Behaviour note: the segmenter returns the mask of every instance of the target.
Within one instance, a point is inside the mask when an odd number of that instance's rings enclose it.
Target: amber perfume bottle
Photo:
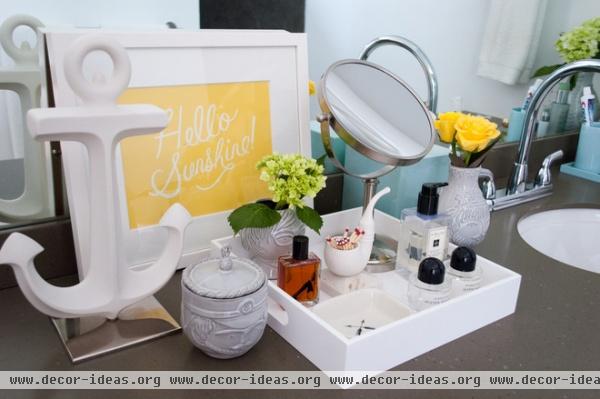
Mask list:
[[[311,306],[317,303],[319,298],[320,260],[317,256],[309,252],[309,241],[307,236],[295,236],[293,239],[293,251],[292,255],[281,256],[278,261],[278,286],[295,299],[307,306]]]

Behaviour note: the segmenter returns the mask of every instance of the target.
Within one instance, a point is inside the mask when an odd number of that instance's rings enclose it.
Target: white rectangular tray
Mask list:
[[[277,286],[276,281],[269,281],[269,313],[268,324],[285,339],[320,369],[324,371],[385,371],[515,312],[521,279],[520,275],[478,255],[477,265],[483,269],[483,284],[480,289],[454,298],[444,303],[416,313],[370,332],[350,339],[344,336],[310,310],[292,298]],[[311,241],[311,251],[321,257],[323,251],[324,237],[335,233],[345,226],[355,226],[360,219],[361,209],[355,208],[325,216],[321,237],[307,231]],[[407,281],[397,272],[373,274],[380,282],[380,287],[401,302],[406,303]],[[402,221],[376,210],[375,214],[376,232],[397,238]],[[230,245],[233,253],[239,256],[247,256],[237,237],[227,237],[211,241],[215,256],[223,245]],[[321,289],[320,302],[328,300],[331,294]]]

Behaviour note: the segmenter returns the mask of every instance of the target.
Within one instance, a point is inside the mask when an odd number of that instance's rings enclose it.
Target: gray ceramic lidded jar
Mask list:
[[[267,321],[267,279],[260,267],[248,259],[230,257],[230,249],[226,247],[221,250],[222,255],[221,259],[209,259],[188,268],[184,271],[182,281],[182,322],[184,333],[194,345],[210,356],[223,359],[238,357],[250,350],[261,338]]]

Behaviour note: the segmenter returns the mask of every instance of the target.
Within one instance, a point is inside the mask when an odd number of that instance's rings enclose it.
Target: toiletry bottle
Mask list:
[[[548,128],[548,133],[560,133],[564,132],[566,123],[567,116],[569,109],[568,99],[569,93],[569,82],[561,82],[559,85],[556,100],[551,104],[550,111],[550,116]]]
[[[533,96],[543,81],[543,80],[538,78],[534,83],[534,84],[529,87],[528,91],[521,108],[525,112],[528,108],[530,103]]]
[[[537,138],[545,137],[548,133],[550,114],[549,110],[547,108],[543,110],[543,111],[539,121],[537,123],[537,131],[536,129]]]
[[[439,187],[447,185],[447,183],[424,183],[418,197],[418,204],[417,208],[404,209],[401,213],[402,226],[398,242],[396,265],[397,269],[406,268],[412,272],[416,272],[420,262],[427,257],[434,257],[442,261],[446,259],[449,239],[449,231],[448,227],[450,219],[447,215],[437,213],[439,197],[437,190]]]
[[[594,121],[595,107],[595,97],[590,86],[583,87],[583,95],[581,98],[581,104],[583,116],[582,119],[590,127]]]
[[[307,306],[311,306],[317,303],[319,298],[320,260],[315,254],[309,252],[309,239],[305,236],[294,236],[293,241],[293,250],[292,255],[281,256],[278,260],[278,286],[295,299]]]
[[[476,254],[471,248],[465,247],[457,247],[452,253],[450,261],[450,266],[447,270],[448,277],[452,279],[453,290],[457,296],[458,295],[475,290],[481,287],[482,279],[482,269],[476,266]]]
[[[442,261],[436,258],[425,258],[420,264],[417,273],[412,273],[409,278],[408,295],[409,306],[414,310],[418,311],[447,301],[450,297],[452,286],[452,281],[445,278],[445,267]]]

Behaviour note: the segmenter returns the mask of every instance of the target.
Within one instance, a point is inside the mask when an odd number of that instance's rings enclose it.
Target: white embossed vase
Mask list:
[[[280,256],[291,254],[292,250],[293,237],[296,235],[303,235],[305,232],[305,225],[298,219],[294,210],[288,209],[279,211],[281,217],[280,221],[275,225],[267,228],[245,228],[240,231],[240,237],[242,246],[248,253],[251,259],[257,263],[263,270],[269,279],[277,279],[277,261]]]
[[[448,186],[444,187],[440,193],[438,212],[445,213],[451,217],[450,228],[451,241],[456,245],[472,247],[480,243],[484,239],[488,229],[490,221],[490,209],[479,187],[478,179],[481,174],[481,168],[465,168],[450,166]]]

